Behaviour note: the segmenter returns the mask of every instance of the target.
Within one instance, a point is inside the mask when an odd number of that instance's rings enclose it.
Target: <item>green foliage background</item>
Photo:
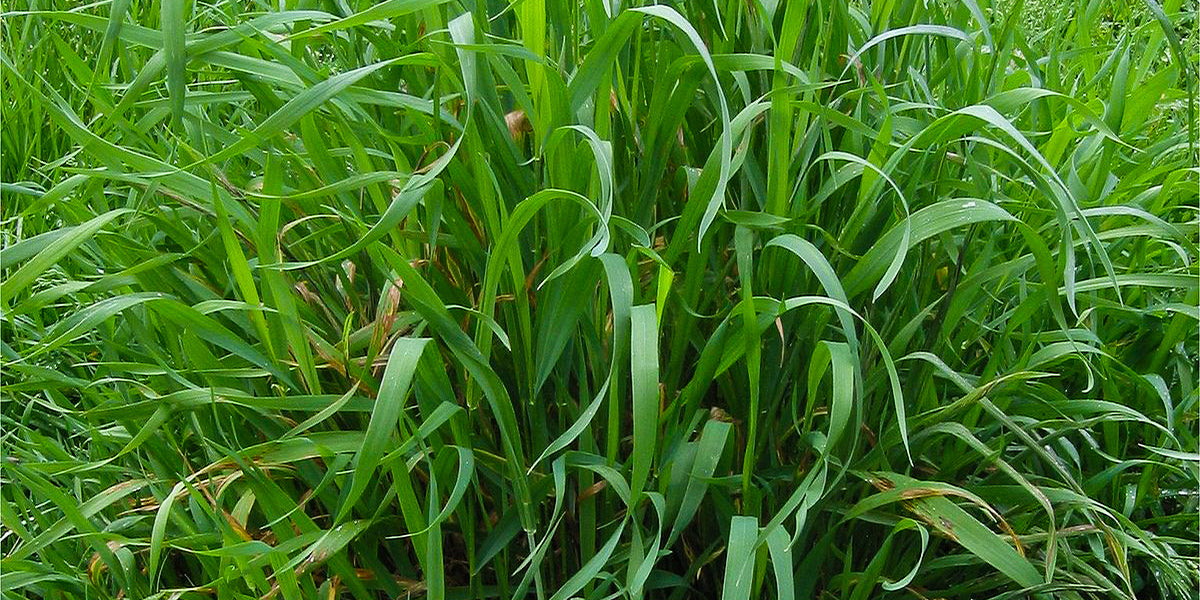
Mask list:
[[[620,0],[239,0],[5,0],[2,10],[2,238],[0,298],[0,593],[5,598],[590,598],[1197,598],[1198,575],[1197,332],[1200,308],[1196,83],[1198,8],[1193,0],[1040,2],[969,0],[701,0],[652,5]]]

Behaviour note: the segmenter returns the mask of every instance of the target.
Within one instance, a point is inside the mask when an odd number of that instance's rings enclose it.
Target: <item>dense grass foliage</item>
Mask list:
[[[1198,574],[1198,326],[1197,7],[1195,0],[1043,2],[968,0],[715,0],[645,6],[618,0],[213,0],[7,0],[2,18],[3,190],[0,566],[4,599],[645,598],[1197,598]]]

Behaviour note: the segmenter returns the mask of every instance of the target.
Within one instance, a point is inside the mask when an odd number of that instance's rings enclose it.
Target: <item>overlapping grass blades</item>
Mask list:
[[[3,6],[0,300],[0,594],[5,598],[663,598],[1194,598],[1200,577],[1196,374],[1200,309],[1196,1],[965,2],[810,0],[649,4],[602,0],[471,3],[458,0],[12,1]]]

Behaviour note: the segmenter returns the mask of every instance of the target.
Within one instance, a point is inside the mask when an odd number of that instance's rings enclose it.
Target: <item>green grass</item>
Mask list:
[[[635,5],[603,1],[364,0],[6,0],[2,6],[0,509],[0,595],[7,599],[612,598],[841,598],[1198,598],[1200,455],[1197,448],[1200,213],[1196,89],[1200,21],[1195,0],[1058,2],[774,0]]]

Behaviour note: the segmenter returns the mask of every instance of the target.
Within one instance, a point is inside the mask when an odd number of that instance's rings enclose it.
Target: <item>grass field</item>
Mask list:
[[[0,594],[6,599],[468,599],[1109,599],[1200,598],[1200,364],[1200,170],[1197,125],[1198,4],[1193,0],[1023,2],[1019,0],[699,0],[652,5],[628,0],[99,0],[2,0],[0,152]]]

